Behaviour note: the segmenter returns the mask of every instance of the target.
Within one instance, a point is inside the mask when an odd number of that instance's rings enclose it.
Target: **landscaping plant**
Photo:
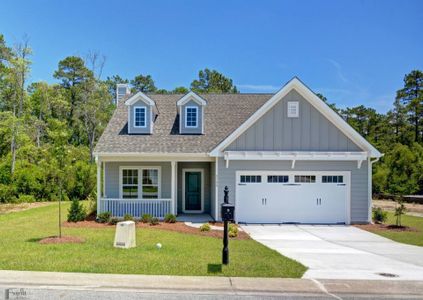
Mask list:
[[[373,210],[373,221],[378,224],[381,224],[386,222],[388,216],[387,212],[382,209],[383,208],[378,207],[374,209]]]
[[[159,223],[159,219],[155,217],[153,217],[152,219],[151,217],[150,224],[150,225],[155,226],[153,225],[158,225]]]
[[[150,223],[152,218],[153,217],[149,214],[143,214],[141,218],[141,222],[144,223]]]
[[[234,224],[229,224],[229,233],[228,231],[229,237],[237,237],[238,235],[238,229],[236,225]]]
[[[102,223],[107,223],[109,222],[111,217],[111,213],[109,212],[104,212],[97,215],[97,222]]]
[[[172,214],[166,214],[164,220],[164,222],[169,223],[175,223],[176,221],[176,216]]]
[[[403,214],[405,214],[406,210],[406,208],[402,200],[402,197],[400,197],[397,201],[397,208],[396,206],[394,215],[396,216],[396,226],[401,227],[402,227],[402,224],[401,219]]]
[[[108,223],[110,225],[116,225],[119,221],[120,220],[116,217],[112,217],[112,219],[111,217]]]
[[[211,230],[211,228],[209,224],[208,223],[204,223],[206,224],[201,225],[199,229],[200,229],[201,232],[207,232]]]
[[[77,222],[85,220],[86,216],[86,212],[84,207],[82,203],[77,199],[73,199],[71,206],[68,211],[68,215],[67,220],[69,222]]]
[[[132,215],[130,214],[125,214],[123,219],[125,220],[123,221],[133,221],[134,219]]]

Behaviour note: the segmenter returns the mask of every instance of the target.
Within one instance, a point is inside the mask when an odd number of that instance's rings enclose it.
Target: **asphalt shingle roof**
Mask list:
[[[159,113],[154,123],[153,133],[149,135],[142,135],[128,134],[127,128],[128,118],[128,110],[124,103],[127,98],[120,100],[115,111],[104,132],[98,142],[95,149],[95,153],[202,153],[208,153],[235,130],[272,96],[272,94],[202,94],[201,97],[207,101],[204,113],[204,135],[179,135],[179,119],[176,102],[185,95],[174,94],[170,95],[149,94],[148,96],[155,101],[157,109]]]

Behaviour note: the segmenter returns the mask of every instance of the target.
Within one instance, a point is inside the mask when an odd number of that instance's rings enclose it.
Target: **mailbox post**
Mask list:
[[[226,265],[229,263],[229,250],[228,243],[229,239],[228,232],[228,225],[229,221],[234,221],[234,208],[235,208],[233,204],[229,204],[229,197],[228,195],[229,191],[227,186],[225,186],[224,193],[224,202],[221,207],[221,211],[222,219],[224,222],[224,229],[223,244],[222,259],[222,263]]]

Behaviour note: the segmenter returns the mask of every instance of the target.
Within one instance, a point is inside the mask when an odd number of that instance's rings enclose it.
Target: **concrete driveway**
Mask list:
[[[382,279],[423,280],[423,247],[414,246],[398,243],[352,226],[308,225],[242,225],[243,229],[250,234],[252,238],[288,257],[296,260],[309,268],[303,278],[328,279]],[[380,275],[382,273],[392,274],[396,277],[388,277]]]

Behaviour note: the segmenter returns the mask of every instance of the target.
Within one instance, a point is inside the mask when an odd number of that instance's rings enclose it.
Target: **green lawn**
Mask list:
[[[404,215],[402,218],[402,225],[412,227],[418,230],[413,232],[411,231],[398,232],[385,230],[386,231],[376,230],[371,231],[375,233],[398,242],[419,246],[423,246],[423,218],[414,216]],[[392,212],[388,212],[388,219],[386,224],[395,224],[396,218]]]
[[[137,247],[130,249],[115,249],[112,245],[114,237],[114,228],[63,228],[64,235],[71,235],[81,237],[87,241],[83,244],[38,244],[39,239],[57,234],[57,203],[52,205],[4,215],[0,215],[0,231],[1,241],[0,269],[76,272],[139,274],[201,275],[238,276],[271,277],[301,277],[305,271],[306,267],[281,255],[274,251],[252,240],[230,240],[230,264],[219,271],[221,258],[222,240],[216,238],[185,234],[161,230],[153,228],[143,229],[137,228]],[[64,203],[63,208],[63,215],[65,219],[69,203]],[[154,245],[159,242],[163,244],[162,250],[158,250]]]

